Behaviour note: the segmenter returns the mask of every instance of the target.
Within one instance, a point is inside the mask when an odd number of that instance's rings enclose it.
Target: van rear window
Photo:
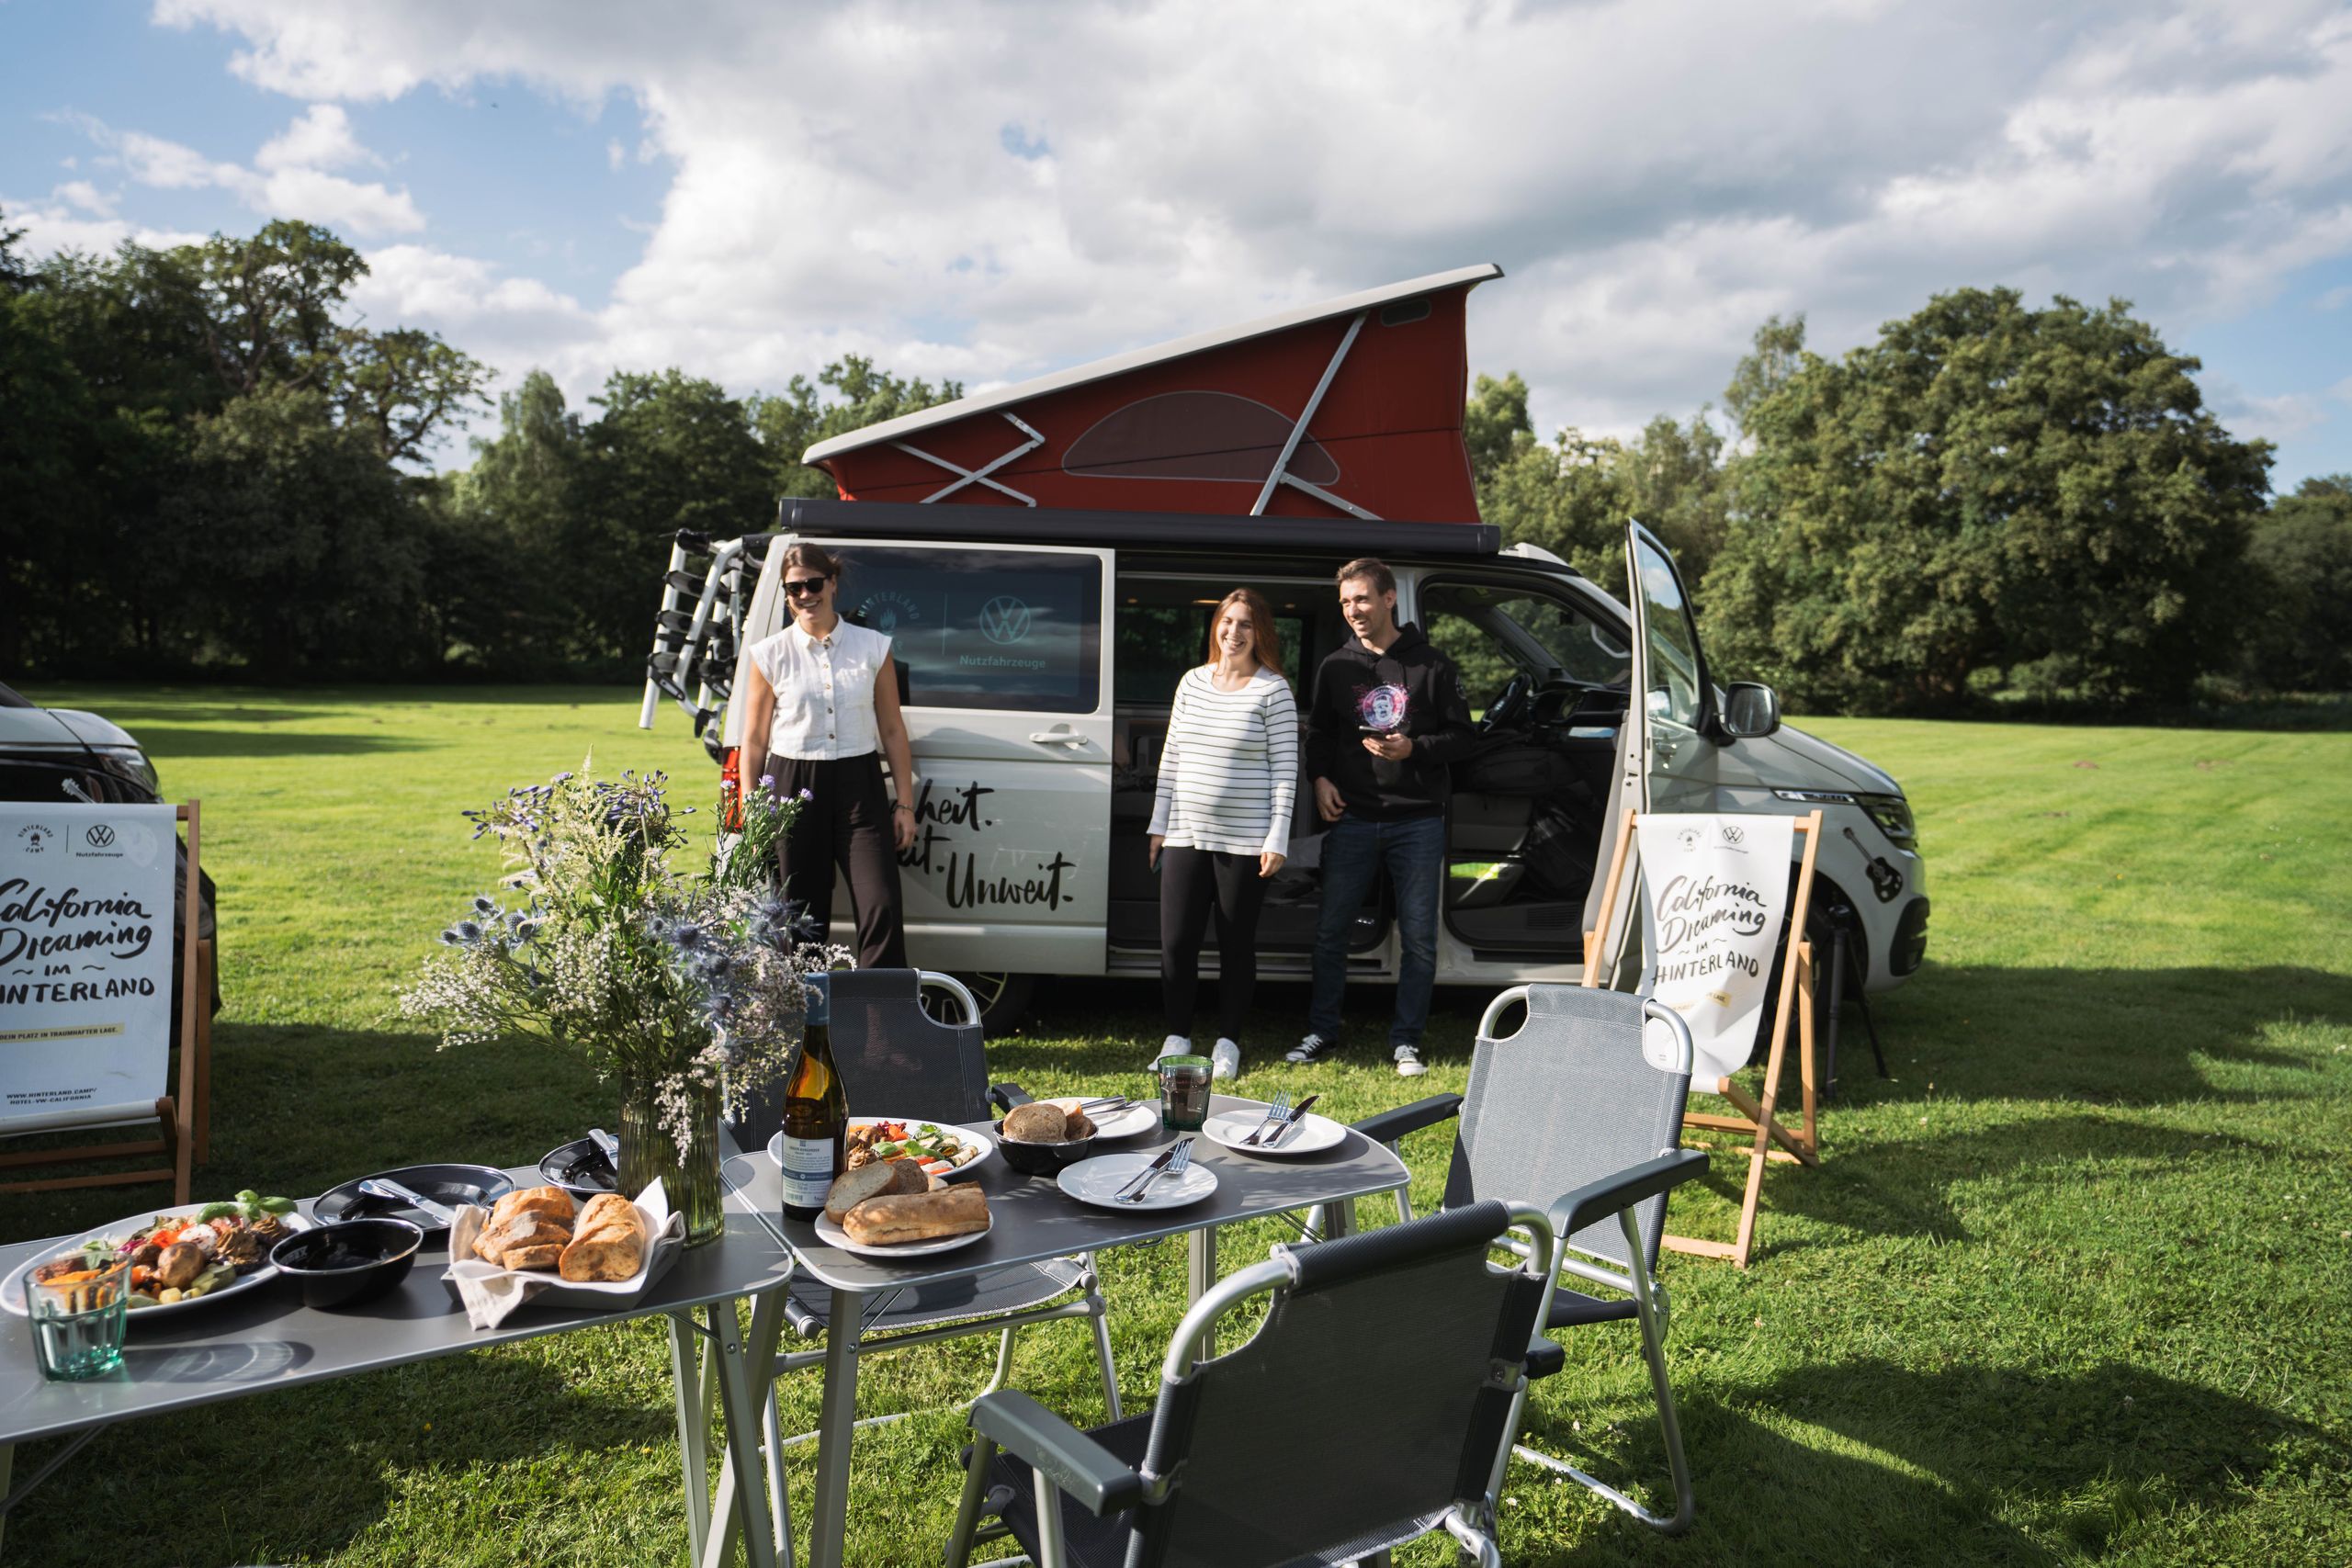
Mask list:
[[[888,635],[908,678],[907,701],[915,706],[1090,714],[1100,705],[1101,563],[1093,555],[848,545],[841,608],[852,621]]]

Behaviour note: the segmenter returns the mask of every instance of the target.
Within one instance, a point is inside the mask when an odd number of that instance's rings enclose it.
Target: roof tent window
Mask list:
[[[908,672],[908,700],[912,706],[1087,714],[1097,709],[1102,610],[1100,562],[1092,554],[850,546],[840,608],[850,620],[892,637],[895,655]]]
[[[1262,484],[1294,428],[1291,418],[1263,403],[1228,392],[1189,390],[1160,394],[1133,402],[1102,418],[1072,443],[1064,457],[1063,469],[1072,475],[1113,479],[1188,479]],[[1327,451],[1311,435],[1302,440],[1286,471],[1319,487],[1337,484],[1341,471]]]

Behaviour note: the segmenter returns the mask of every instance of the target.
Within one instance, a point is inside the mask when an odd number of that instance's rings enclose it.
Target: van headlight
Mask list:
[[[1885,836],[1897,846],[1909,850],[1917,840],[1916,827],[1905,797],[1898,794],[1882,794],[1792,788],[1774,789],[1776,798],[1810,805],[1852,805],[1863,809]]]

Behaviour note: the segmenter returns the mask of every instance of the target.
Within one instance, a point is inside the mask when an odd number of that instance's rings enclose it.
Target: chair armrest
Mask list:
[[[1143,1501],[1144,1480],[1088,1435],[1027,1395],[1010,1389],[985,1394],[970,1410],[972,1428],[1033,1466],[1087,1511],[1098,1517],[1126,1511]]]
[[[1540,1333],[1529,1348],[1525,1367],[1525,1375],[1531,1382],[1555,1374],[1564,1369],[1565,1362],[1565,1348]]]
[[[1555,1235],[1564,1239],[1589,1224],[1610,1216],[1703,1173],[1707,1166],[1707,1154],[1702,1150],[1679,1148],[1564,1195],[1549,1210]]]
[[[1370,1116],[1352,1124],[1353,1130],[1378,1143],[1392,1144],[1407,1134],[1432,1126],[1457,1116],[1463,1100],[1459,1094],[1446,1093],[1431,1097]]]
[[[1000,1109],[1008,1111],[1019,1105],[1032,1102],[1032,1097],[1017,1084],[1006,1082],[990,1085],[986,1092],[989,1101]]]

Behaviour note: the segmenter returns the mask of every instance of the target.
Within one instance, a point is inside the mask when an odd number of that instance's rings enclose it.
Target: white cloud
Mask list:
[[[164,189],[218,188],[233,196],[244,208],[264,216],[301,219],[366,237],[422,231],[425,221],[407,190],[351,179],[327,171],[335,164],[374,160],[353,136],[344,109],[315,104],[259,149],[253,167],[212,159],[192,148],[141,130],[118,129],[86,115],[66,116],[106,152],[99,162],[118,168],[134,184]]]
[[[232,32],[242,78],[311,105],[300,124],[329,149],[324,107],[514,82],[582,105],[628,95],[673,173],[656,226],[606,301],[510,296],[515,340],[576,367],[679,365],[748,389],[854,350],[913,373],[1001,380],[1310,298],[1487,258],[1512,273],[1472,303],[1473,367],[1527,374],[1539,423],[1621,431],[1715,395],[1764,314],[1806,311],[1815,347],[1842,350],[1942,288],[1978,283],[2132,300],[2171,335],[2265,302],[2295,270],[2352,251],[2352,14],[2322,0],[2182,0],[2166,10],[2108,0],[2057,14],[2032,0],[1729,6],[1691,0],[1433,6],[1400,0],[1265,5],[1239,0],[1075,8],[1036,0],[878,0],[819,7],[712,0],[684,27],[659,7],[561,0],[355,0],[328,9],[293,0],[158,0],[159,20]],[[413,299],[436,321],[490,333],[510,276],[429,290],[420,258]],[[378,187],[377,231],[406,233],[407,195]],[[2301,416],[2289,394],[2246,411],[2279,429]],[[196,179],[210,165],[148,151],[147,168]]]
[[[264,144],[255,155],[255,165],[266,170],[290,168],[329,169],[356,163],[382,164],[356,141],[346,111],[335,104],[313,104],[281,133]]]

